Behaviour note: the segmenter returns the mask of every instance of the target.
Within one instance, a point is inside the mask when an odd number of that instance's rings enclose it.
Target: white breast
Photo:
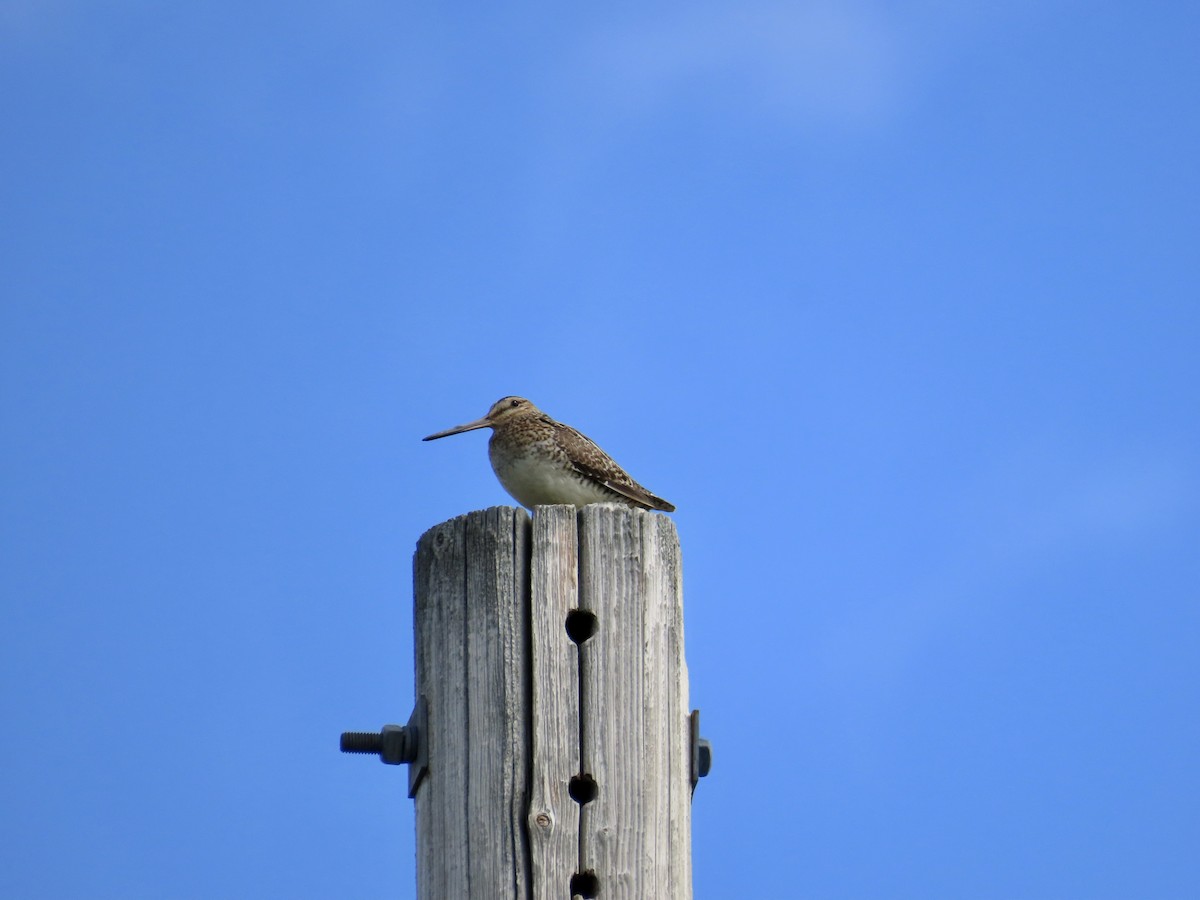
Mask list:
[[[526,455],[506,458],[499,454],[489,454],[494,471],[505,490],[522,505],[531,508],[538,505],[569,504],[580,506],[600,502],[621,502],[619,496],[571,471],[552,459],[538,455]]]

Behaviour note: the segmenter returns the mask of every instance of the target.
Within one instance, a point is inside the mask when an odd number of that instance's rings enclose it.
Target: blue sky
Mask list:
[[[1180,898],[1200,896],[1200,254],[1197,8],[1182,2],[897,3],[841,2],[463,6],[372,3],[161,4],[15,0],[0,5],[2,461],[0,895],[35,898],[414,896],[412,812],[402,772],[336,753],[338,732],[406,719],[412,702],[411,549],[425,528],[469,510],[509,502],[489,472],[482,433],[424,445],[420,436],[481,415],[498,396],[520,394],[596,439],[645,485],[678,505],[692,697],[715,748],[715,769],[696,794],[693,819],[696,898]]]

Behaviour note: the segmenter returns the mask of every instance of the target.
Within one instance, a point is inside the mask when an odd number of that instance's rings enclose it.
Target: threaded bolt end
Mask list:
[[[340,745],[341,752],[366,754],[370,753],[379,754],[383,748],[383,739],[380,733],[345,732],[341,734]]]

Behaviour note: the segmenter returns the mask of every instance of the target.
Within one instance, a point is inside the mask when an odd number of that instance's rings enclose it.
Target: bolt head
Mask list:
[[[406,761],[407,736],[405,727],[396,725],[385,725],[381,730],[381,741],[380,758],[383,763],[391,765],[398,765]]]

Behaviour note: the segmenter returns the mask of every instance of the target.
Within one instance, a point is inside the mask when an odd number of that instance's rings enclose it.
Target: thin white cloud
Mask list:
[[[1021,530],[1025,547],[1032,553],[1064,553],[1096,544],[1116,543],[1126,539],[1132,539],[1169,521],[1195,503],[1197,491],[1196,479],[1178,464],[1164,459],[1124,461],[1082,471],[1064,485],[1061,493],[1034,507],[1031,517]]]
[[[902,56],[895,32],[873,6],[853,3],[812,2],[737,4],[717,8],[685,7],[670,17],[644,18],[620,30],[594,35],[580,57],[587,70],[591,91],[601,100],[633,113],[650,113],[666,106],[710,102],[785,117],[818,115],[853,120],[876,117],[893,104],[897,87],[903,79]]]
[[[556,88],[576,103],[592,101],[612,112],[646,116],[696,107],[723,116],[747,115],[789,125],[876,127],[891,122],[914,103],[929,75],[962,55],[972,53],[1017,23],[1032,24],[1054,14],[1058,4],[1051,0],[1036,4],[1023,0],[997,6],[929,0],[899,4],[856,0],[751,1],[685,5],[668,13],[644,13],[588,36],[567,51]]]
[[[956,545],[930,549],[937,555],[923,576],[841,622],[823,641],[823,666],[831,676],[877,685],[890,683],[930,646],[969,625],[979,611],[993,616],[996,603],[1020,603],[1030,597],[1029,586],[1049,570],[1067,573],[1102,554],[1116,558],[1195,519],[1200,508],[1200,472],[1174,454],[1150,452],[1100,458],[1083,453],[1065,457],[1043,447],[1041,453],[1017,450],[990,471],[981,474],[974,489],[964,492],[961,511],[942,530],[943,535],[957,535]]]

